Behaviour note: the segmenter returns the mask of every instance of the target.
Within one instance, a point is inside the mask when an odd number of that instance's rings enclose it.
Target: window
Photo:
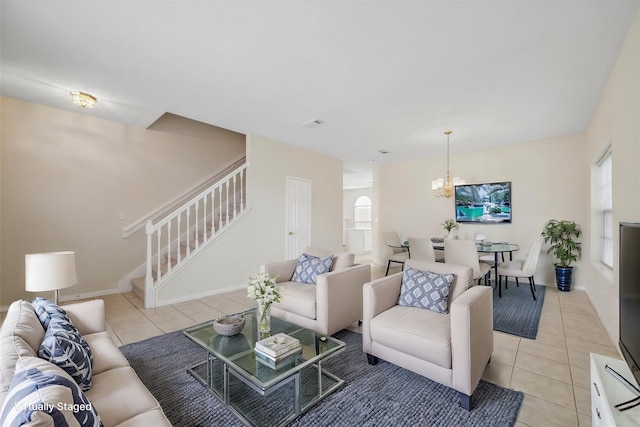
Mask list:
[[[601,204],[602,234],[602,238],[601,261],[606,265],[613,268],[613,229],[612,196],[612,159],[611,150],[607,152],[599,163]]]
[[[363,196],[359,196],[355,203],[354,227],[358,229],[371,229],[371,201],[369,197]]]

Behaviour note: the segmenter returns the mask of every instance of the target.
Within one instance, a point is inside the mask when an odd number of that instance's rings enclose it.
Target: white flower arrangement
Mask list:
[[[264,272],[250,277],[248,281],[248,297],[259,302],[268,308],[273,302],[280,302],[281,298],[280,287],[277,285],[276,280],[278,276],[270,276]]]

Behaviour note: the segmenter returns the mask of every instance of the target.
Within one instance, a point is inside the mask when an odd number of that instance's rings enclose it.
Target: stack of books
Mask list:
[[[261,363],[274,369],[284,365],[288,365],[295,355],[301,352],[302,349],[299,340],[283,333],[280,333],[268,338],[256,342],[255,347],[256,360]]]

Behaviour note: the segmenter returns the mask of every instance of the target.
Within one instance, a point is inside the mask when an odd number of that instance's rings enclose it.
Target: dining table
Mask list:
[[[513,253],[520,249],[519,245],[517,244],[506,242],[495,242],[483,241],[481,242],[476,242],[476,246],[479,253],[494,254],[494,259],[492,267],[494,271],[494,280],[497,285],[498,277],[497,270],[499,263],[499,255],[501,255],[504,262],[504,254],[507,253],[511,262],[513,259]],[[444,251],[444,239],[436,238],[431,239],[434,250],[440,250]],[[410,250],[408,241],[405,241],[402,246]]]
[[[509,260],[512,261],[513,259],[513,252],[517,251],[520,249],[519,245],[507,242],[484,242],[476,244],[478,252],[481,253],[494,254],[494,260],[492,268],[494,269],[494,280],[497,285],[498,276],[497,271],[499,263],[498,255],[501,254],[502,256],[502,261],[504,261],[504,254],[507,253],[509,254]]]

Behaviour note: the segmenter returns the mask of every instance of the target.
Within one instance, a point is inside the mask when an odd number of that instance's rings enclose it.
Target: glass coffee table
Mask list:
[[[189,372],[207,387],[246,424],[257,426],[277,426],[286,425],[319,401],[342,385],[344,381],[322,367],[323,362],[344,350],[345,344],[335,338],[318,335],[312,330],[306,329],[274,317],[271,320],[271,335],[282,332],[298,339],[301,343],[302,351],[294,356],[288,357],[285,363],[274,368],[266,365],[256,358],[254,346],[259,339],[256,318],[256,310],[250,310],[242,313],[246,319],[245,326],[239,334],[230,337],[218,335],[213,328],[213,320],[184,330],[185,335],[207,351],[207,359],[188,368]]]

